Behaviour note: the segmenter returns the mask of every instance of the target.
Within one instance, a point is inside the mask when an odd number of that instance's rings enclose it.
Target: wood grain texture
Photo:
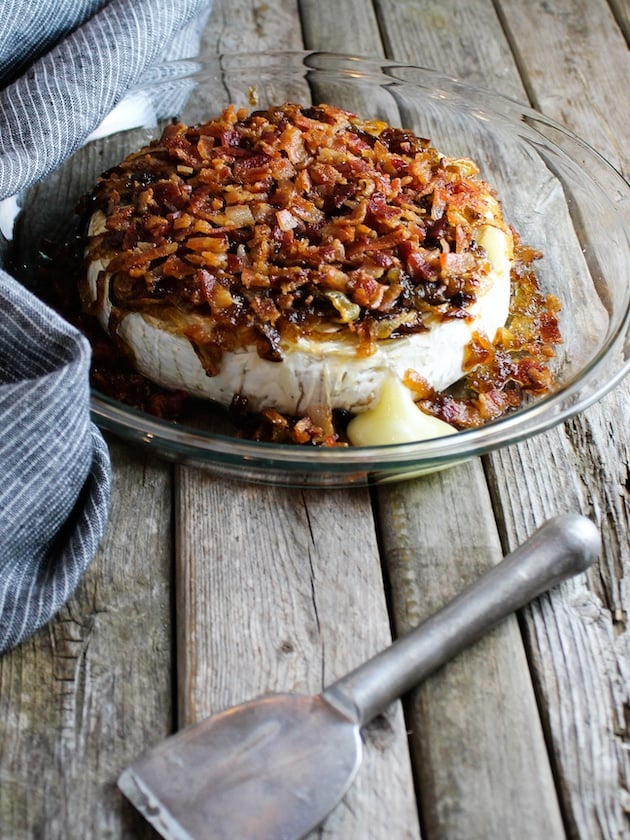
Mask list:
[[[492,491],[510,544],[552,511],[577,509],[597,520],[602,530],[603,551],[595,569],[588,574],[588,588],[568,583],[565,601],[544,601],[525,613],[524,625],[547,737],[553,751],[570,837],[622,838],[628,835],[630,810],[627,789],[630,772],[627,719],[630,685],[630,649],[627,622],[629,595],[626,583],[630,557],[628,530],[630,508],[628,496],[628,441],[618,436],[614,418],[621,417],[626,395],[619,388],[598,406],[593,407],[564,426],[491,458],[501,465],[492,471]],[[513,489],[518,478],[519,493]]]
[[[326,51],[333,53],[352,54],[373,58],[384,57],[384,49],[379,30],[377,15],[373,3],[365,0],[346,0],[343,4],[314,0],[300,0],[299,5],[305,46],[309,49]]]
[[[630,6],[627,2],[627,0],[609,0],[609,4],[613,14],[625,37],[627,42],[630,42]]]
[[[511,546],[550,510],[578,509],[592,516],[601,526],[604,549],[596,569],[589,576],[589,589],[572,591],[560,609],[544,602],[526,613],[525,626],[548,738],[556,758],[556,775],[560,782],[569,835],[576,838],[622,838],[630,834],[630,735],[626,718],[630,702],[630,636],[627,624],[630,596],[626,582],[630,573],[630,440],[627,420],[630,410],[630,384],[627,380],[610,395],[560,428],[490,458],[498,517],[504,521],[505,539]],[[502,16],[518,56],[520,70],[532,100],[550,116],[566,124],[607,156],[622,171],[628,172],[628,148],[618,141],[627,135],[630,98],[626,82],[630,69],[630,59],[625,41],[605,3],[576,2],[553,4],[501,2]]]
[[[407,706],[422,815],[423,835],[428,838],[561,837],[564,831],[521,637],[515,619],[483,641],[475,652],[462,657],[424,685]],[[397,635],[404,633],[456,594],[463,584],[474,579],[485,566],[498,560],[501,554],[489,495],[480,461],[441,474],[377,491],[378,511],[385,560],[392,591],[392,608]],[[474,32],[501,31],[492,4],[421,4],[380,2],[378,6],[381,29],[389,57],[408,61],[419,60],[410,53],[418,44],[445,37],[443,23],[455,17],[469,43],[466,50],[475,48]],[[339,20],[331,2],[301,3],[308,47],[322,50],[331,38],[334,50],[341,45],[328,21]],[[345,50],[356,51],[367,45],[376,54],[380,35],[364,3],[354,2],[348,12],[358,23],[359,36],[356,49],[352,37],[345,36]],[[438,69],[460,75],[462,54],[456,49],[451,53],[461,64]],[[366,23],[372,20],[373,29],[369,37]]]
[[[627,140],[630,114],[630,94],[627,87],[628,46],[606,0],[561,0],[551,3],[540,0],[524,4],[514,0],[500,0],[498,7],[525,85],[533,105],[549,116],[568,126],[582,136],[627,176],[630,162]]]
[[[567,834],[577,840],[621,840],[630,834],[630,639],[627,622],[630,600],[630,457],[628,431],[630,387],[628,383],[562,427],[483,459],[423,479],[368,491],[296,491],[237,484],[182,466],[173,485],[171,467],[112,439],[115,481],[112,514],[102,548],[73,599],[50,625],[0,661],[0,837],[19,840],[97,837],[141,838],[157,836],[114,788],[117,775],[134,756],[181,724],[265,691],[290,689],[314,692],[387,643],[390,633],[386,602],[390,597],[394,630],[402,633],[551,515],[564,510],[581,510],[601,524],[604,548],[598,565],[585,577],[567,583],[520,615],[532,682],[515,620],[509,621],[433,677],[409,699],[405,723],[398,703],[366,730],[366,759],[350,794],[316,835],[334,840],[396,840],[419,836],[404,723],[410,730],[425,840],[562,836],[544,733]],[[308,47],[381,56],[422,64],[532,103],[571,126],[628,173],[628,9],[620,0],[565,0],[524,4],[511,0],[378,0],[257,2],[217,0],[205,33],[205,49],[220,52]],[[67,204],[84,172],[73,167],[61,173],[48,198]],[[175,496],[176,546],[171,536],[173,492]],[[176,639],[179,672],[175,685],[172,673]],[[173,624],[176,575],[177,623]]]
[[[366,490],[330,493],[237,485],[181,467],[178,471],[178,651],[181,725],[267,692],[292,691],[314,694],[391,641],[372,514]],[[401,706],[397,704],[365,730],[365,757],[357,779],[341,805],[323,825],[321,836],[336,838],[382,838],[388,831],[401,838],[418,837],[415,799]]]
[[[523,644],[516,618],[512,616],[470,649],[425,682],[407,701],[407,718],[415,751],[424,837],[428,838],[559,838],[565,836]],[[418,481],[380,489],[379,515],[383,548],[392,588],[392,599],[398,633],[404,633],[429,616],[501,558],[500,538],[487,516],[490,500],[480,461],[472,461]]]
[[[297,5],[297,0],[277,0],[271,3],[254,0],[240,0],[231,3],[224,0],[215,0],[203,37],[202,49],[209,54],[215,53],[302,49],[303,45]]]
[[[291,690],[314,693],[388,643],[391,639],[369,493],[365,490],[344,492],[300,491],[235,484],[183,467],[177,469],[177,502],[179,725],[269,691]],[[345,799],[317,833],[321,837],[380,839],[389,832],[402,839],[419,837],[414,789],[401,704],[396,704],[365,731],[366,752],[359,776]],[[220,2],[215,5],[206,32],[206,42],[219,51],[237,47],[240,51],[303,47],[300,22],[295,3],[261,4]]]
[[[506,45],[501,25],[492,1],[459,3],[452,0],[428,0],[421,2],[414,0],[374,0],[388,56],[407,63],[416,64],[459,78],[472,85],[476,85],[522,99],[523,91],[518,75],[514,71],[512,59]]]
[[[2,759],[0,766],[0,836],[12,840],[100,837],[154,837],[153,833],[114,787],[119,772],[148,744],[172,732],[171,561],[171,511],[170,468],[161,463],[150,463],[115,441],[111,447],[114,469],[113,503],[108,528],[98,554],[74,596],[52,622],[22,646],[0,659],[0,736]],[[129,517],[129,501],[133,497],[136,515]]]

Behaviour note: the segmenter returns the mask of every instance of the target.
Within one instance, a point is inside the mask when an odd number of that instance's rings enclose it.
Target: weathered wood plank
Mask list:
[[[416,64],[462,79],[468,83],[497,91],[509,96],[523,99],[523,88],[506,45],[502,29],[492,2],[457,3],[452,1],[428,0],[419,3],[414,0],[374,0],[388,56],[407,63]]]
[[[108,527],[101,548],[74,596],[53,621],[23,645],[0,659],[0,740],[3,746],[0,767],[0,835],[13,840],[95,837],[154,837],[153,833],[114,787],[118,773],[149,743],[172,731],[171,560],[171,506],[170,467],[143,458],[121,443],[111,443],[114,470],[113,503]],[[134,499],[134,515],[129,517],[129,499]]]
[[[627,41],[630,42],[630,7],[626,1],[627,0],[609,0],[610,7]]]
[[[178,651],[181,725],[266,692],[286,690],[315,693],[388,643],[391,638],[383,594],[380,564],[369,500],[364,490],[331,493],[250,486],[232,483],[183,468],[178,471]],[[365,759],[354,786],[323,828],[325,837],[382,838],[388,832],[399,838],[417,837],[417,818],[401,706],[397,704],[365,731]]]
[[[560,0],[551,4],[540,0],[524,4],[514,0],[501,0],[499,7],[532,104],[548,115],[567,125],[586,139],[626,175],[630,168],[630,157],[627,141],[630,112],[630,98],[627,88],[628,46],[606,0]]]
[[[115,780],[122,769],[148,742],[171,732],[174,724],[171,607],[171,467],[112,438],[110,442],[114,480],[110,518],[102,546],[73,598],[45,629],[0,662],[0,686],[16,682],[26,687],[21,696],[13,693],[3,709],[2,738],[10,763],[3,758],[0,768],[0,835],[19,838],[35,836],[46,838],[96,836],[155,836],[117,790]],[[23,221],[19,228],[19,262],[27,276],[44,238],[65,242],[77,201],[102,171],[122,157],[131,145],[146,142],[147,132],[137,129],[120,142],[104,140],[87,147],[29,193]],[[6,698],[0,689],[0,707]]]
[[[416,752],[423,830],[427,838],[500,838],[565,837],[526,657],[516,617],[512,616],[452,663],[440,670],[408,699],[407,718]],[[391,583],[398,632],[404,633],[433,613],[502,557],[498,535],[489,518],[490,501],[480,463],[473,461],[414,482],[381,488],[380,520],[383,546]]]
[[[406,706],[420,795],[424,837],[563,837],[559,809],[521,636],[515,618],[429,681]],[[480,460],[436,476],[377,490],[380,527],[391,588],[396,632],[404,633],[455,594],[463,584],[475,578],[483,568],[499,559],[500,551],[492,508]],[[378,3],[379,19],[389,58],[421,63],[418,53],[429,42],[444,46],[446,22],[455,20],[460,33],[456,48],[447,50],[447,63],[433,65],[445,72],[462,76],[471,63],[466,56],[479,50],[475,36],[482,32],[491,39],[489,52],[481,51],[484,63],[505,48],[499,23],[491,3],[463,4]],[[336,20],[333,2],[301,3],[308,47],[355,50],[353,37],[325,21]],[[378,55],[380,33],[374,28],[370,42],[365,22],[371,19],[365,3],[353,2],[352,13],[360,28],[358,44]],[[517,77],[512,84],[519,90]]]
[[[568,583],[565,601],[542,602],[526,612],[524,626],[548,740],[555,757],[556,775],[562,792],[569,835],[576,838],[623,838],[630,829],[630,802],[627,795],[630,766],[626,712],[630,697],[630,635],[627,628],[629,594],[625,582],[630,564],[628,470],[630,459],[627,436],[619,435],[619,422],[628,415],[627,396],[620,387],[602,402],[560,428],[532,442],[521,444],[493,457],[498,466],[491,473],[492,490],[510,545],[553,510],[580,510],[600,523],[604,548],[596,569],[589,573],[589,588]]]
[[[549,740],[555,754],[570,836],[578,838],[622,838],[630,833],[630,752],[626,710],[630,702],[630,635],[627,624],[630,596],[624,582],[630,573],[630,506],[628,414],[630,410],[630,384],[626,381],[605,399],[562,427],[534,441],[493,457],[495,493],[510,545],[543,514],[545,509],[580,509],[600,522],[604,548],[598,567],[589,577],[589,590],[572,593],[561,609],[550,610],[545,602],[527,613],[526,628]],[[549,115],[567,124],[627,173],[630,161],[626,143],[630,98],[626,84],[630,68],[627,45],[605,3],[570,2],[520,5],[509,0],[501,3],[502,16],[516,46],[520,68],[533,101]],[[553,670],[544,664],[553,661]]]
[[[621,836],[627,829],[623,813],[627,806],[627,733],[618,711],[627,704],[627,692],[622,681],[601,674],[602,662],[615,662],[613,673],[628,676],[627,634],[619,635],[619,618],[627,614],[627,594],[619,584],[620,569],[627,568],[628,523],[627,480],[627,426],[620,420],[628,414],[627,385],[569,425],[566,432],[557,431],[490,459],[490,474],[500,486],[494,501],[508,523],[508,545],[513,546],[548,514],[574,506],[594,514],[603,523],[606,551],[599,568],[607,581],[604,604],[613,602],[608,624],[588,621],[556,598],[541,608],[543,614],[526,622],[536,670],[542,676],[550,736],[557,755],[556,763],[571,833],[578,837]],[[525,78],[525,86],[537,103],[553,116],[566,121],[618,159],[618,139],[625,135],[628,107],[613,106],[611,90],[623,91],[622,102],[628,99],[622,78],[627,77],[627,55],[604,10],[585,4],[500,4],[502,19],[509,29],[511,44]],[[461,76],[466,69],[458,60],[474,53],[475,47],[450,52],[450,35],[431,56],[432,65]],[[600,673],[596,725],[584,692],[575,699],[576,674]],[[509,67],[509,61],[495,70],[486,67],[478,80],[512,95],[519,92],[513,67],[508,74],[516,80],[504,88],[501,82],[501,67]],[[557,450],[557,436],[567,434],[573,439],[569,458],[550,468],[550,453]],[[583,483],[583,497],[564,494],[567,481]],[[471,22],[469,27],[457,30],[482,43],[482,31]],[[408,17],[394,41],[399,47],[404,41],[404,33],[413,31],[413,20]],[[599,596],[579,595],[601,616]],[[562,626],[562,645],[556,632],[543,633],[543,626]],[[444,19],[453,20],[452,11],[441,4]],[[581,48],[576,51],[575,28],[581,31]],[[518,464],[509,465],[512,451],[518,452]],[[567,101],[577,105],[575,122]],[[594,473],[607,476],[606,481],[594,481]],[[380,18],[391,21],[391,7]],[[608,116],[610,108],[616,113],[612,125]],[[478,14],[469,4],[465,5],[470,15]],[[598,124],[590,134],[588,120]],[[566,645],[572,646],[572,655],[567,658]],[[577,595],[567,595],[569,605]],[[601,91],[596,81],[601,73]],[[627,157],[620,165],[627,168]]]
[[[384,48],[379,30],[376,9],[370,0],[345,0],[343,6],[315,0],[301,0],[300,8],[305,47],[309,49],[326,51],[331,53],[352,54],[374,58],[384,57]]]
[[[185,467],[177,468],[177,504],[179,716],[181,726],[220,709],[268,691],[294,690],[314,693],[389,642],[391,638],[369,494],[366,490],[339,492],[301,491],[236,484]],[[342,804],[326,822],[317,836],[380,838],[391,832],[402,839],[420,836],[405,728],[400,704],[396,705],[365,731],[366,754],[359,776]],[[205,39],[208,51],[302,48],[301,31],[296,3],[264,4],[218,2],[211,13]]]
[[[231,3],[220,0],[215,0],[202,40],[202,49],[205,54],[214,54],[232,52],[246,53],[250,51],[285,50],[300,50],[303,46],[297,11],[296,0],[278,0],[272,3],[261,3],[254,0],[241,0]]]

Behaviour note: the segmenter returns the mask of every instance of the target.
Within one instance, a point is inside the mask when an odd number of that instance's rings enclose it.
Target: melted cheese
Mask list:
[[[322,341],[305,338],[282,346],[284,357],[282,363],[261,359],[253,346],[224,353],[220,370],[214,377],[207,374],[190,342],[183,336],[164,330],[157,319],[142,313],[129,313],[118,321],[118,336],[133,350],[138,370],[157,384],[229,405],[236,393],[246,397],[251,411],[259,411],[268,406],[292,416],[306,413],[310,406],[322,404],[366,415],[354,421],[353,442],[389,443],[423,439],[454,431],[451,427],[420,412],[402,381],[408,370],[415,370],[436,390],[443,390],[463,376],[464,351],[474,332],[482,332],[491,339],[506,320],[509,308],[512,237],[503,227],[494,226],[489,212],[489,222],[480,227],[477,241],[485,250],[492,268],[487,288],[469,309],[469,318],[434,322],[426,332],[379,342],[375,353],[367,357],[357,356],[355,344],[337,337]],[[105,291],[97,314],[104,328],[109,329],[111,309],[108,286],[107,261],[94,261],[89,265],[87,278],[89,294],[96,303],[98,274],[104,273]],[[97,212],[91,219],[89,234],[96,234],[102,231],[104,219]]]
[[[350,442],[357,446],[370,446],[411,442],[443,436],[456,433],[456,429],[443,421],[421,411],[414,402],[411,391],[395,376],[391,374],[384,379],[379,399],[375,407],[357,415],[348,425],[347,432]]]

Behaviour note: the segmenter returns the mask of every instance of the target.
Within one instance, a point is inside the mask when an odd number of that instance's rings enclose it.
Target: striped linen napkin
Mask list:
[[[2,254],[11,235],[11,213],[20,192],[50,173],[81,145],[150,67],[167,60],[194,56],[210,7],[210,0],[4,0],[0,22],[0,186],[2,245],[0,249],[0,653],[12,648],[48,621],[71,595],[99,545],[106,524],[110,495],[110,472],[107,445],[89,418],[89,345],[80,333],[28,292],[2,268]]]

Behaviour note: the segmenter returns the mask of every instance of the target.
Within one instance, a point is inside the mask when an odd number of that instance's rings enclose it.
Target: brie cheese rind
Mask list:
[[[508,318],[514,241],[492,189],[477,179],[473,163],[446,159],[426,142],[403,130],[360,119],[327,105],[312,109],[286,106],[249,116],[230,108],[217,120],[192,129],[175,125],[157,143],[135,154],[103,176],[93,195],[95,206],[88,223],[83,303],[108,333],[132,352],[136,369],[158,385],[229,406],[237,396],[255,413],[268,407],[297,418],[317,406],[357,413],[384,412],[381,398],[401,391],[390,382],[402,383],[410,372],[441,392],[464,375],[466,349],[476,333],[491,341]],[[444,433],[430,425],[403,433],[410,439]],[[271,353],[261,352],[260,334],[270,338]],[[199,345],[199,336],[211,343],[209,355]],[[189,288],[197,283],[200,289],[192,305]],[[166,279],[169,291],[164,298],[158,290]]]
[[[492,339],[506,320],[509,312],[512,241],[509,231],[486,224],[480,228],[477,242],[485,249],[491,267],[486,290],[468,310],[468,318],[433,322],[426,332],[378,342],[375,350],[369,357],[357,354],[357,341],[349,337],[336,337],[335,331],[325,340],[301,338],[294,342],[283,342],[283,362],[270,361],[259,356],[256,348],[251,346],[234,351],[224,351],[219,372],[209,377],[190,341],[149,313],[130,312],[116,321],[116,335],[132,350],[138,371],[157,384],[229,406],[236,394],[247,398],[249,409],[256,412],[268,407],[292,416],[298,416],[316,404],[357,413],[374,408],[386,379],[392,372],[402,381],[409,370],[415,371],[436,391],[444,390],[464,374],[464,351],[476,331]],[[111,277],[107,271],[107,261],[100,259],[89,264],[87,273],[89,296],[103,329],[109,331],[112,308],[109,292]],[[96,213],[91,219],[90,232],[102,231],[102,214]],[[99,275],[102,283],[101,295],[97,292]]]

